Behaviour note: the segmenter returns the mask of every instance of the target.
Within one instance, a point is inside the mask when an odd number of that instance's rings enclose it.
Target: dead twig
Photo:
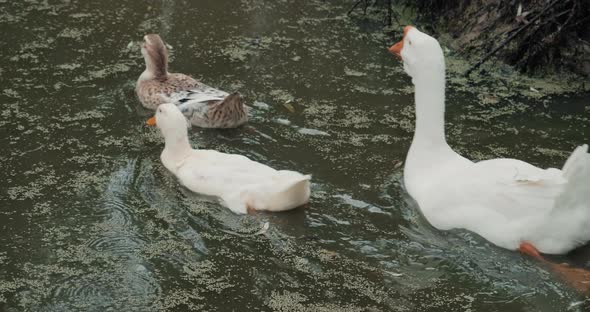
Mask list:
[[[351,15],[354,10],[362,4],[363,4],[363,14],[366,15],[369,6],[375,7],[379,3],[386,10],[384,19],[383,23],[388,26],[392,26],[392,20],[395,19],[399,25],[399,20],[397,16],[396,12],[393,11],[392,4],[393,0],[374,0],[371,5],[371,0],[357,0],[351,8],[347,13],[347,15]]]
[[[347,15],[349,15],[362,3],[364,3],[364,6],[363,11],[366,16],[366,13],[367,9],[370,4],[370,0],[357,0],[357,1],[353,6],[347,13]]]
[[[363,0],[358,0],[347,13],[347,15],[350,15]]]
[[[387,0],[385,1],[387,8],[387,25],[390,26],[392,25],[392,19],[393,13],[392,4],[392,0]]]
[[[578,0],[567,0],[563,2],[559,4],[571,4],[571,7],[559,13],[554,12],[553,14],[545,18],[543,23],[538,23],[535,27],[536,29],[526,37],[521,46],[520,52],[522,56],[517,66],[521,67],[526,66],[527,70],[530,66],[534,66],[531,62],[540,55],[544,54],[548,57],[551,57],[551,53],[547,52],[549,48],[560,40],[560,36],[570,23],[572,19],[576,14],[576,9],[578,5]],[[563,24],[559,22],[559,18],[567,14],[569,15]],[[555,24],[557,28],[553,31],[549,32],[552,24]],[[537,33],[541,33],[543,34],[537,38]]]
[[[556,4],[560,2],[560,0],[555,0],[544,6],[544,7],[539,13],[526,24],[522,26],[515,28],[518,29],[514,32],[502,42],[498,46],[488,53],[466,71],[464,75],[467,76],[474,70],[478,68],[486,61],[498,51],[511,41],[518,35],[527,28],[535,23],[535,21],[539,19],[546,11],[550,9]],[[512,32],[514,29],[509,31]]]
[[[584,18],[573,24],[566,26],[563,27],[563,29],[568,29],[573,28],[588,21],[590,18],[590,16],[588,16]]]

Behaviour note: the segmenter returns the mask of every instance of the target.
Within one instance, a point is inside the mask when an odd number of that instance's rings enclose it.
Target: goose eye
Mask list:
[[[411,45],[412,45],[412,44],[411,40],[408,40],[408,44]]]
[[[158,110],[159,113],[162,113],[162,109],[160,107]]]

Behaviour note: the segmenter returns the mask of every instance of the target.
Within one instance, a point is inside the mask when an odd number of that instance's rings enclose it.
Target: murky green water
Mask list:
[[[428,225],[403,190],[401,169],[413,132],[413,101],[409,79],[384,48],[395,41],[381,33],[378,22],[348,19],[344,14],[350,4],[337,1],[164,1],[0,0],[0,104],[1,185],[0,202],[0,311],[272,311],[581,311],[585,300],[535,263],[516,253],[494,247],[477,236],[463,231],[439,232]],[[214,201],[185,191],[158,161],[164,144],[157,130],[143,126],[147,113],[140,108],[132,92],[135,80],[144,68],[136,42],[149,32],[159,33],[172,46],[171,69],[185,72],[228,91],[240,90],[257,110],[248,127],[226,131],[193,129],[190,137],[195,146],[239,153],[270,165],[314,174],[310,208],[279,214],[235,215]],[[451,88],[448,95],[448,129],[450,145],[473,159],[503,156],[522,158],[541,166],[560,166],[576,144],[589,141],[590,102],[588,96],[522,103],[517,98],[485,102],[486,94],[473,94]],[[265,234],[256,234],[267,221],[271,225]],[[584,266],[587,258],[572,259]]]

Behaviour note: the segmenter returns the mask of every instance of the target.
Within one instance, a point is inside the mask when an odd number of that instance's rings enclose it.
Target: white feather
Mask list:
[[[181,125],[185,118],[176,106],[172,104],[161,104],[156,114],[156,122],[165,137],[166,145],[161,157],[162,163],[178,178],[182,185],[195,192],[219,197],[227,207],[236,213],[247,213],[248,208],[257,210],[280,211],[292,209],[304,204],[309,200],[310,192],[310,176],[287,170],[277,170],[241,155],[223,153],[212,150],[193,150],[189,144],[186,129]]]

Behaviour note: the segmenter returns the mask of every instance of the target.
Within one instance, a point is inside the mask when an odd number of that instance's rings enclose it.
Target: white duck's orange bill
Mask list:
[[[414,27],[409,25],[405,27],[404,28],[404,34],[402,40],[392,46],[388,49],[391,53],[401,58],[401,51],[403,48],[403,44],[406,36],[409,31],[409,30],[413,28]]]
[[[153,117],[152,117],[146,121],[146,124],[150,126],[156,126],[156,119],[154,115]]]
[[[390,52],[395,55],[401,58],[401,51],[403,47],[403,41],[404,40],[400,41],[389,48],[389,52]]]

